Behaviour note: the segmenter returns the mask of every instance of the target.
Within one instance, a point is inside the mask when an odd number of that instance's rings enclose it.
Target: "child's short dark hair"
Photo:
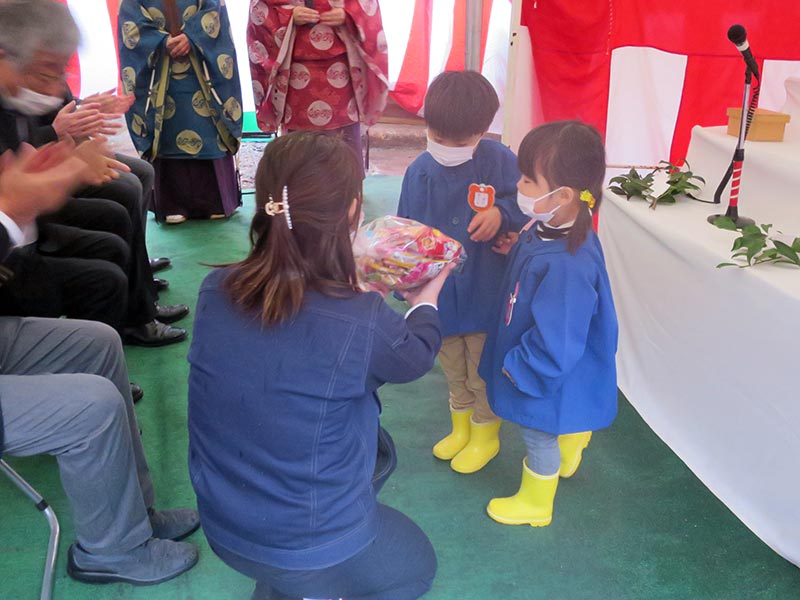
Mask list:
[[[602,136],[595,128],[578,121],[559,121],[545,124],[529,132],[521,143],[518,155],[518,165],[521,172],[527,177],[535,180],[537,176],[544,177],[553,189],[564,186],[574,189],[578,194],[587,189],[595,199],[594,212],[598,210],[602,200],[602,188],[605,175],[605,154]],[[592,215],[587,204],[582,203],[576,220],[567,238],[567,244],[570,252],[574,253],[585,241],[592,226]]]
[[[482,75],[475,71],[447,71],[438,75],[430,84],[424,100],[424,117],[428,128],[440,135],[451,140],[462,140],[478,134],[483,134],[488,130],[499,108],[499,99],[491,83]]]

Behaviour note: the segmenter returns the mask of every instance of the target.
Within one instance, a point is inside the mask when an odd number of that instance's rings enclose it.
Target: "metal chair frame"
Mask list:
[[[59,523],[55,513],[46,500],[23,478],[4,460],[0,457],[0,469],[12,483],[28,497],[39,511],[43,513],[49,524],[50,532],[41,590],[40,600],[52,600],[54,585],[55,569],[60,531]]]

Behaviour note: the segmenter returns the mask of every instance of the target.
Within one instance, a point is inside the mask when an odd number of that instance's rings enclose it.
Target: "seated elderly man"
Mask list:
[[[69,549],[67,571],[75,579],[96,583],[121,582],[144,585],[166,581],[192,568],[199,558],[193,544],[176,541],[192,533],[200,523],[195,510],[154,511],[154,493],[134,411],[120,339],[112,329],[100,323],[73,320],[0,317],[0,444],[5,455],[24,456],[46,453],[56,456],[64,490],[73,510],[76,541]],[[19,159],[11,161],[8,153],[0,165],[0,263],[14,244],[18,243],[39,213],[56,209],[72,189],[102,177],[76,154],[68,144],[62,143],[36,150],[24,145]],[[0,67],[0,85],[14,89],[14,82],[8,78],[8,71]],[[87,141],[82,156],[97,154],[100,144]],[[5,3],[0,2],[0,22],[5,23]],[[13,275],[3,266],[3,280]]]
[[[60,211],[41,222],[43,236],[36,248],[37,252],[47,257],[102,260],[105,246],[114,242],[105,240],[102,245],[75,239],[81,234],[73,228],[112,233],[122,238],[130,249],[122,267],[127,280],[126,309],[122,331],[126,342],[146,346],[158,346],[185,340],[185,330],[167,325],[187,316],[189,310],[186,305],[163,306],[158,304],[152,269],[145,245],[146,199],[152,190],[153,172],[149,163],[133,158],[124,158],[125,164],[107,158],[108,167],[115,178],[98,186],[85,186]],[[100,112],[101,103],[96,101],[77,111],[64,81],[64,71],[77,46],[79,35],[76,25],[65,6],[52,0],[30,0],[26,2],[7,2],[8,19],[0,30],[0,49],[5,50],[3,60],[22,72],[22,93],[12,97],[0,90],[0,149],[16,149],[22,141],[38,146],[66,137],[78,139],[109,132],[108,116]],[[46,310],[36,310],[37,300],[46,303],[48,298],[35,298],[11,285],[7,291],[20,314],[47,315],[58,309],[57,302],[46,306]],[[73,313],[69,315],[94,319],[88,306],[89,313]],[[108,270],[104,265],[95,264],[93,269]],[[111,273],[104,273],[104,280],[112,278]]]

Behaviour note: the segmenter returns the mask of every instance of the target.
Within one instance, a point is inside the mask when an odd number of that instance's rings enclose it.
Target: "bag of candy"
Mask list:
[[[413,289],[434,278],[450,262],[462,263],[467,257],[461,244],[438,230],[413,220],[392,216],[385,216],[362,226],[358,231],[353,247],[359,281],[363,289],[378,292],[385,295],[392,291],[401,291]]]

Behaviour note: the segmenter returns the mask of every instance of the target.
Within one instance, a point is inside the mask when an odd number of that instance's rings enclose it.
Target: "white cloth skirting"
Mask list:
[[[619,387],[647,423],[723,503],[772,549],[800,566],[800,314],[800,269],[766,265],[750,269],[716,268],[716,264],[729,260],[734,233],[715,229],[705,219],[720,208],[684,200],[651,211],[642,200],[631,200],[607,192],[600,219],[600,236],[604,247],[620,324],[620,343],[618,357]]]

